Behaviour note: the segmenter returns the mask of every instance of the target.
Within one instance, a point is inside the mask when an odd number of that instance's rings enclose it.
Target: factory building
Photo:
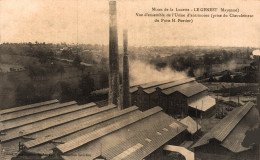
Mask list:
[[[175,81],[170,81],[166,83],[157,83],[159,82],[143,85],[139,85],[137,91],[131,94],[133,95],[132,100],[132,104],[138,106],[142,110],[146,110],[153,107],[158,105],[162,107],[165,112],[166,113],[173,116],[181,116],[183,117],[189,115],[193,115],[202,113],[206,115],[212,110],[214,105],[216,104],[215,99],[208,96],[208,88],[200,83],[196,82],[194,78],[188,78]]]
[[[172,117],[163,112],[163,108],[156,106],[141,112],[137,106],[130,105],[129,74],[127,48],[127,32],[124,30],[124,65],[123,94],[120,94],[119,79],[118,51],[116,16],[116,1],[109,1],[110,22],[109,33],[109,64],[110,68],[109,79],[108,100],[108,105],[99,108],[95,103],[90,103],[83,105],[78,105],[75,101],[63,103],[59,103],[57,100],[53,100],[14,108],[0,111],[1,155],[3,160],[9,155],[14,160],[79,160],[83,159],[85,160],[110,159],[114,160],[129,159],[141,160],[145,159],[150,160],[156,160],[168,155],[164,150],[165,145],[179,145],[186,139],[188,134],[187,127]]]
[[[77,160],[77,159],[92,160],[100,156],[106,159],[157,159],[160,157],[167,156],[163,151],[164,145],[179,145],[186,139],[188,132],[187,127],[170,116],[164,113],[160,107],[154,107],[143,112],[139,110],[135,105],[119,111],[116,105],[110,105],[102,107],[98,107],[95,103],[91,103],[83,105],[79,105],[75,102],[60,103],[56,100],[49,101],[5,110],[1,110],[1,120],[0,124],[2,156],[13,156],[20,160],[27,159],[35,160],[40,159]]]
[[[242,143],[245,137],[247,131],[258,127],[259,120],[257,108],[256,110],[254,103],[249,102],[241,107],[237,108],[230,113],[208,132],[196,143],[191,147],[195,149],[194,150],[195,155],[195,159],[206,160],[210,159],[211,160],[220,160],[218,159],[227,160],[255,160],[259,159],[259,145],[253,145],[249,147],[243,147]]]
[[[200,83],[196,82],[195,78],[185,78],[185,79],[154,82],[138,85],[131,86],[130,88],[131,100],[131,104],[138,106],[140,110],[144,111],[151,108],[155,106],[161,106],[164,112],[170,115],[179,117],[194,116],[202,114],[202,116],[210,116],[215,113],[213,111],[216,103],[215,99],[209,96],[208,95],[208,88]],[[92,94],[100,98],[99,100],[106,98],[108,93],[108,89],[103,89],[92,92]]]

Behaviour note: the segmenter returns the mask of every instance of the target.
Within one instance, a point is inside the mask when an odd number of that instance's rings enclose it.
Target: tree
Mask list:
[[[159,62],[155,64],[157,70],[159,70],[163,69],[167,67],[167,63],[165,62]]]
[[[67,82],[62,81],[61,83],[60,81],[60,101],[63,102],[71,101],[75,95],[73,94],[73,90],[70,84]]]
[[[230,74],[228,73],[226,74],[219,78],[221,79],[218,81],[223,82],[231,82],[232,80],[232,78]]]
[[[94,81],[89,75],[83,75],[79,83],[79,89],[80,91],[79,96],[81,97],[79,97],[81,101],[88,101],[89,99],[90,94],[94,89],[95,88]]]
[[[108,76],[108,72],[102,71],[100,74],[100,87],[103,88],[108,88],[109,79],[108,78],[109,74]]]
[[[39,51],[38,55],[39,61],[41,64],[45,64],[48,60],[48,58],[47,54],[43,53],[43,51]]]
[[[83,71],[87,68],[83,65],[79,65],[78,68],[79,69],[80,69],[82,74],[85,72]]]
[[[63,65],[58,65],[57,68],[57,72],[60,73],[60,77],[62,80],[62,76],[64,72],[65,74],[65,69],[64,69]]]
[[[75,57],[73,61],[73,65],[77,66],[80,65],[81,61],[82,61],[80,56],[79,55],[75,55]]]
[[[188,72],[188,76],[192,77],[196,77],[195,76],[193,68],[190,68]]]
[[[23,105],[30,104],[34,103],[36,98],[35,93],[35,88],[32,83],[23,83],[25,84],[20,84],[16,89],[15,95],[16,101],[16,105]]]

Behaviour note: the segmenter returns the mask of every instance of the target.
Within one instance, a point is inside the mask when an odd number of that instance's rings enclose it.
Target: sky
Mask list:
[[[229,46],[260,47],[260,0],[217,0],[219,1],[208,0],[118,0],[117,5],[118,33],[119,45],[122,45],[122,33],[123,29],[128,29],[129,46],[181,46],[185,45],[200,46]],[[59,43],[63,42],[70,43],[97,44],[108,45],[109,21],[108,0],[0,0],[0,43],[7,42],[36,42]],[[194,23],[158,23],[154,22],[154,18],[148,17],[137,17],[135,13],[152,13],[152,7],[159,8],[186,8],[190,9],[197,8],[238,8],[240,12],[234,14],[253,14],[254,18],[194,18]]]

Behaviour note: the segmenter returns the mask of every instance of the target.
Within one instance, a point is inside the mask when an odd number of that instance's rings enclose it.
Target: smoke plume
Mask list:
[[[152,82],[157,81],[172,80],[176,80],[186,78],[187,76],[185,72],[181,72],[173,71],[171,68],[167,67],[163,69],[159,70],[156,69],[155,66],[145,63],[139,60],[130,60],[130,83],[131,85],[135,84],[139,84]]]
[[[255,50],[251,53],[255,56],[260,56],[260,50]]]

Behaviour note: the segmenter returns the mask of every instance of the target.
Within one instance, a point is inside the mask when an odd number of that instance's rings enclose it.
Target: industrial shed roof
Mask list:
[[[162,83],[158,86],[154,86],[151,88],[145,89],[144,92],[148,94],[152,93],[156,91],[156,88],[158,88],[162,90],[163,90],[174,87],[181,85],[183,85],[187,83],[189,83],[195,81],[195,79],[193,78],[186,78],[182,79],[170,82],[165,84],[166,83]]]
[[[205,86],[199,83],[195,82],[190,82],[192,83],[186,83],[182,85],[180,85],[170,88],[163,90],[162,89],[162,93],[167,94],[165,95],[169,95],[177,91],[188,97],[190,97],[203,91],[207,90],[209,89]]]
[[[256,118],[257,116],[256,108],[254,106],[253,108],[254,104],[255,103],[249,102],[248,103],[241,107],[234,110],[227,116],[223,119],[215,126],[208,132],[196,143],[192,146],[192,148],[201,146],[209,143],[209,140],[214,139],[215,139],[221,142],[220,145],[226,148],[235,153],[244,151],[250,149],[245,147],[240,144],[244,141],[246,131],[253,128],[257,126],[258,123]]]
[[[182,79],[175,81],[171,83],[166,84],[158,86],[158,88],[162,89],[162,90],[173,87],[174,86],[176,86],[191,82],[195,81],[195,78],[185,78],[183,79]]]
[[[121,112],[110,114],[107,115],[101,118],[94,119],[89,121],[86,121],[79,124],[81,125],[68,126],[61,131],[52,133],[50,137],[41,137],[34,140],[29,141],[24,143],[24,144],[27,148],[31,148],[33,147],[47,142],[67,135],[78,131],[83,129],[97,124],[108,120],[135,110],[137,110],[137,107],[131,107]],[[110,106],[104,107],[97,109],[98,110],[93,112],[99,112],[106,111],[108,107],[108,109],[115,108],[114,104]]]
[[[25,126],[20,126],[16,128],[10,129],[7,132],[6,130],[6,135],[5,135],[1,137],[1,141],[3,142],[17,138],[19,138],[20,134],[18,133],[21,131],[23,132],[23,136],[37,132],[41,131],[45,129],[49,128],[76,120],[82,118],[86,117],[87,116],[92,115],[96,112],[94,112],[97,108],[95,103],[90,103],[80,106],[82,107],[81,110],[80,110],[63,115],[59,115],[55,117],[42,120],[43,121],[37,121],[31,124],[23,125]]]
[[[196,100],[188,104],[189,106],[193,108],[204,112],[211,108],[212,107],[216,104],[216,102],[215,98],[213,98],[209,96],[205,96],[199,99],[196,99]]]
[[[3,121],[5,127],[3,130],[7,135],[0,135],[1,144],[5,147],[11,147],[18,148],[19,137],[23,136],[24,145],[28,152],[38,154],[52,154],[55,148],[60,150],[65,159],[73,159],[74,156],[84,154],[91,154],[91,160],[99,155],[99,150],[96,150],[100,145],[102,143],[104,155],[110,159],[111,159],[121,154],[125,156],[126,159],[141,159],[149,154],[186,129],[187,127],[161,111],[163,110],[159,107],[155,107],[144,112],[139,111],[137,106],[133,106],[123,110],[118,110],[115,105],[110,105],[100,108],[97,107],[95,103],[90,103],[85,105],[73,105],[56,109],[34,113],[20,117]],[[139,143],[143,145],[131,154],[124,155],[131,147]],[[15,126],[15,122],[19,123]],[[23,135],[19,135],[21,131]],[[112,139],[113,143],[109,143]],[[113,150],[113,153],[109,152]]]
[[[154,87],[156,87],[160,85],[171,83],[177,81],[175,80],[166,80],[162,81],[155,81],[147,83],[139,84],[134,84],[130,86],[130,92],[132,93],[138,90],[138,87],[145,88],[143,89]],[[96,90],[90,93],[93,95],[108,94],[109,89],[107,88],[102,88],[104,89]],[[195,80],[194,78],[193,80]]]
[[[28,105],[12,108],[8,109],[0,110],[0,115],[2,115],[8,113],[14,112],[22,110],[24,110],[32,108],[41,106],[46,105],[55,104],[53,103],[58,103],[58,100],[56,99],[54,100],[53,100],[37,103]]]
[[[169,80],[160,81],[156,81],[144,84],[139,85],[139,87],[143,88],[144,89],[152,87],[155,87],[161,85],[170,83],[176,81],[176,78],[175,80],[173,79],[167,79]]]
[[[79,138],[79,143],[75,143],[74,139],[70,143],[58,145],[57,148],[62,150],[67,159],[71,156],[72,157],[78,155],[91,155],[88,159],[92,159],[100,155],[100,148],[102,144],[102,156],[108,159],[112,159],[118,156],[122,158],[121,156],[124,156],[124,159],[142,159],[154,151],[174,137],[185,130],[187,127],[182,124],[171,117],[162,112],[160,107],[156,107],[141,113],[139,115],[130,117],[126,119],[120,123],[115,123],[100,130],[96,130],[91,133]],[[132,153],[126,152],[126,150],[130,151],[130,150],[134,151]],[[139,144],[137,148],[133,147]],[[165,127],[168,130],[164,130]],[[135,151],[131,150],[135,148]],[[82,142],[83,144],[78,144]],[[177,125],[170,125],[175,124]],[[111,131],[116,130],[113,132]]]
[[[0,121],[6,121],[11,119],[15,119],[21,117],[28,116],[26,115],[31,115],[37,113],[46,111],[51,110],[57,109],[62,107],[72,105],[77,103],[74,101],[71,102],[69,102],[62,104],[57,103],[49,105],[43,105],[36,107],[38,108],[32,107],[34,108],[20,110],[16,112],[12,112],[1,114]]]
[[[201,129],[201,126],[195,121],[190,117],[188,116],[186,117],[180,121],[180,122],[188,127],[187,129],[189,133],[193,134],[197,132],[197,131]]]
[[[75,104],[74,103],[75,102],[69,102],[67,103],[62,103],[59,108],[54,110],[50,110],[33,114],[32,114],[22,117],[11,119],[0,123],[0,131],[2,131],[14,128],[39,121],[53,117],[73,112],[79,110],[83,109],[86,106],[79,106]],[[70,105],[73,103],[74,105]]]

